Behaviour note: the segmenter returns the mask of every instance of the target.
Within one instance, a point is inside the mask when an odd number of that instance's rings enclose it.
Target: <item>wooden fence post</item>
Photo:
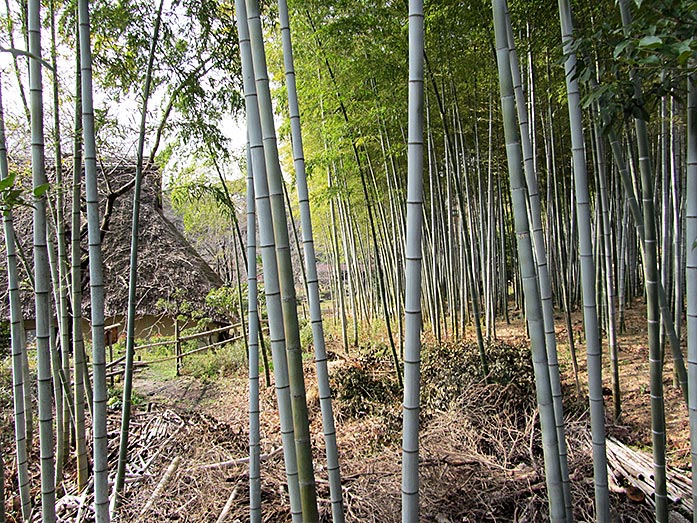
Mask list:
[[[176,366],[176,376],[179,377],[180,375],[182,363],[182,355],[181,346],[180,331],[179,320],[175,316],[175,344]]]

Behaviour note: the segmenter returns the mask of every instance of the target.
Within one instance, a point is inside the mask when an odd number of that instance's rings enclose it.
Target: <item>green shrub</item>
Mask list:
[[[4,321],[0,321],[0,359],[3,359],[11,354],[11,327],[9,322]]]
[[[107,408],[114,410],[119,410],[122,408],[123,400],[123,388],[119,385],[114,387],[109,387],[107,393]],[[131,406],[138,406],[144,404],[144,397],[135,391],[132,391],[131,396]]]
[[[231,342],[220,347],[193,354],[184,358],[182,372],[200,379],[211,379],[222,376],[230,376],[247,367],[247,357],[244,344]],[[191,350],[182,348],[182,351]]]
[[[301,350],[304,352],[309,350],[313,342],[312,326],[311,322],[305,322],[301,327],[300,332],[300,336]]]
[[[470,343],[446,343],[426,348],[423,353],[421,365],[422,387],[422,406],[428,409],[447,410],[451,404],[467,393],[467,389],[474,384],[486,382],[482,370],[478,346],[474,341]],[[488,383],[506,386],[512,391],[507,397],[512,401],[529,402],[534,398],[534,375],[529,347],[523,346],[516,346],[496,341],[488,345],[485,349],[489,373],[487,377]]]
[[[399,402],[401,391],[394,377],[394,372],[381,360],[372,355],[363,355],[349,365],[345,365],[338,368],[331,374],[331,382],[334,399],[338,411],[341,415],[355,418],[359,418],[367,415],[380,414],[389,406]]]

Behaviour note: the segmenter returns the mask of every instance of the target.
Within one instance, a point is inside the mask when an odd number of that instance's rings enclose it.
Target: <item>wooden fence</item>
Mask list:
[[[228,339],[210,343],[204,346],[184,352],[182,352],[182,344],[185,342],[195,340],[234,329],[241,328],[241,323],[233,324],[202,332],[184,336],[181,335],[178,323],[175,323],[175,335],[173,339],[139,345],[135,345],[135,352],[153,348],[173,345],[175,350],[174,355],[157,358],[147,361],[140,361],[134,362],[134,368],[141,368],[146,367],[150,364],[176,360],[176,375],[179,376],[183,362],[183,358],[192,354],[201,352],[233,342],[243,338],[241,334]],[[113,336],[106,339],[109,344],[111,361],[106,364],[107,373],[107,377],[111,379],[113,384],[113,378],[124,374],[125,368],[125,355],[113,360],[113,353],[111,347]]]

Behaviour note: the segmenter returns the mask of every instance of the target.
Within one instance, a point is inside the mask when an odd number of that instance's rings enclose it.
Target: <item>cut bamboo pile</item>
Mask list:
[[[608,466],[610,479],[614,484],[616,490],[623,491],[630,499],[634,499],[628,487],[634,487],[643,493],[645,501],[654,506],[654,489],[653,462],[650,454],[631,449],[614,438],[608,437],[606,443]],[[693,512],[692,499],[692,480],[676,467],[667,466],[667,492],[671,507],[686,516],[691,517]]]
[[[156,461],[163,451],[168,451],[186,424],[186,421],[172,409],[156,410],[150,412],[139,412],[135,414],[130,425],[129,451],[130,457],[126,475],[126,483],[130,485],[143,482],[151,478]],[[62,498],[58,499],[56,505],[58,523],[81,523],[93,519],[93,505],[94,497],[91,482],[81,494],[69,488]],[[108,418],[109,437],[110,441],[109,450],[109,469],[115,472],[118,456],[118,439],[116,430],[119,422],[119,414],[115,412]]]

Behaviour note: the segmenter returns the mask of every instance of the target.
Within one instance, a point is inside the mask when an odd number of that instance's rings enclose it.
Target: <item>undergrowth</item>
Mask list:
[[[534,375],[528,347],[511,345],[501,342],[493,342],[486,347],[489,371],[486,379],[482,372],[478,347],[476,343],[457,343],[453,342],[423,347],[421,369],[421,417],[423,423],[438,412],[444,412],[467,403],[470,398],[480,395],[484,389],[489,390],[509,408],[526,412],[534,403]],[[399,434],[401,426],[401,410],[402,392],[396,379],[392,360],[378,348],[373,348],[337,367],[331,374],[334,409],[339,419],[362,419],[370,416],[382,418],[385,425],[396,428],[393,433]]]
[[[440,411],[448,410],[453,402],[459,402],[473,385],[495,384],[506,387],[511,393],[506,395],[508,401],[519,402],[521,407],[530,403],[534,393],[534,376],[529,348],[525,346],[513,346],[497,340],[486,346],[485,350],[489,374],[485,377],[482,369],[478,346],[475,342],[464,343],[460,342],[444,343],[425,348],[422,355],[421,368],[421,399],[422,409]]]

